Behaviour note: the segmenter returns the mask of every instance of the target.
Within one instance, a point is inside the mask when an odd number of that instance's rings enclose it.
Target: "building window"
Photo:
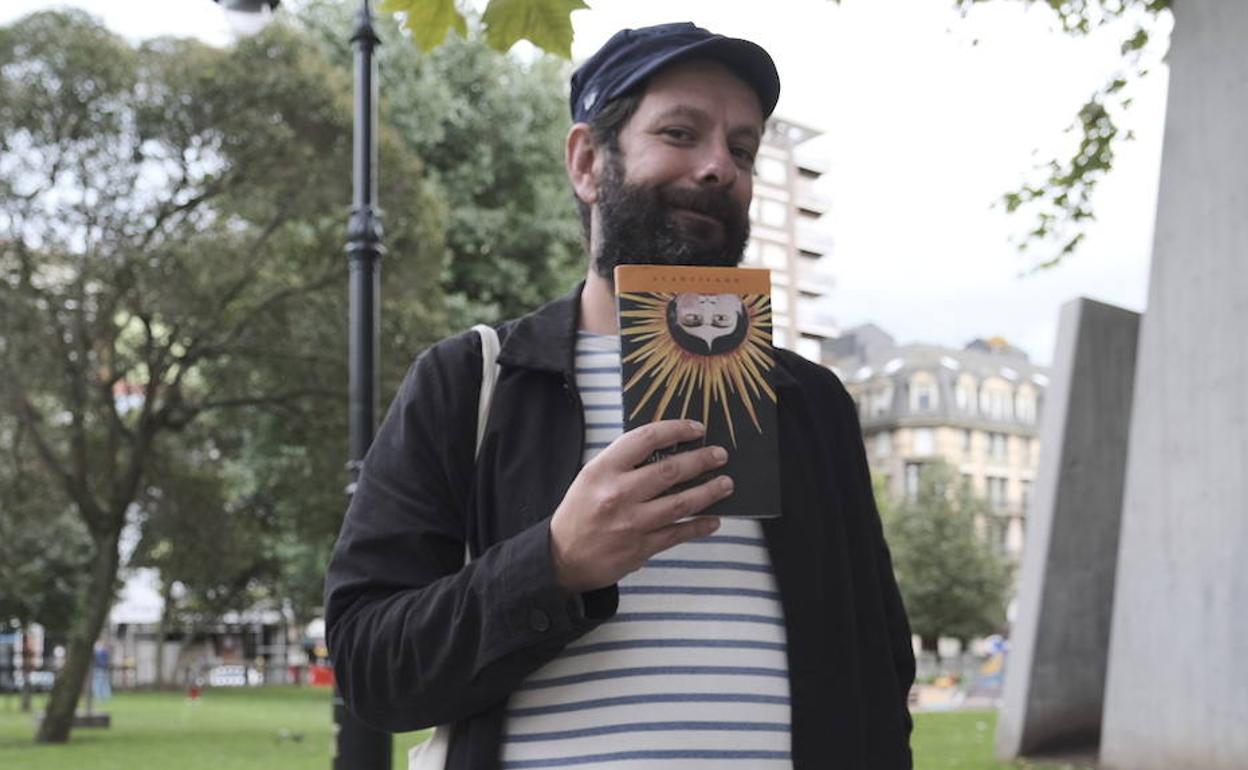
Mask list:
[[[761,224],[776,228],[784,228],[787,218],[787,206],[783,203],[779,201],[761,198],[758,207],[759,220]]]
[[[962,432],[962,451],[964,455],[968,456],[972,453],[973,443],[973,431],[970,429],[964,429]]]
[[[767,267],[780,270],[788,270],[788,251],[784,245],[771,241],[760,241],[759,251],[761,263]]]
[[[928,373],[918,373],[910,379],[910,410],[916,412],[926,412],[936,409],[938,403],[936,383]]]
[[[955,386],[955,401],[958,411],[964,413],[974,413],[975,409],[975,392],[976,388],[974,378],[967,375],[959,377]]]
[[[1027,424],[1034,424],[1036,420],[1036,395],[1033,389],[1028,385],[1023,385],[1019,389],[1015,396],[1015,413],[1018,420]]]
[[[789,307],[789,295],[786,289],[781,288],[781,290],[773,292],[771,299],[771,307],[773,312],[779,314],[787,314]]]
[[[1012,415],[1012,398],[1010,386],[1002,380],[990,380],[985,382],[980,392],[979,405],[981,413],[994,420],[1009,420]]]
[[[1032,486],[1032,482],[1028,480],[1024,480],[1020,482],[1020,497],[1021,507],[1024,515],[1028,515],[1030,510]]]
[[[875,437],[875,455],[879,458],[884,458],[890,456],[892,449],[892,433],[889,431],[882,431]]]
[[[1003,462],[1007,460],[1008,456],[1008,452],[1007,435],[1000,433],[989,433],[989,455],[994,460]]]
[[[893,388],[891,382],[886,382],[882,385],[872,389],[870,414],[874,417],[882,416],[888,413],[892,407],[893,393]]]
[[[910,502],[916,502],[918,497],[920,476],[922,468],[922,463],[913,462],[905,464],[905,474],[904,478],[906,499]]]
[[[783,162],[775,158],[766,157],[762,157],[757,160],[755,170],[760,180],[772,184],[779,186],[784,186],[786,179],[786,167]]]
[[[931,456],[934,452],[934,431],[930,428],[918,428],[913,430],[913,454],[920,456]]]
[[[996,510],[1004,510],[1007,506],[1008,502],[1007,495],[1007,479],[1002,477],[990,477],[986,479],[987,483],[988,497],[989,504]]]

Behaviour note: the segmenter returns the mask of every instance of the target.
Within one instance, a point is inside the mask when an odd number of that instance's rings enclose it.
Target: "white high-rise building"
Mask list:
[[[813,361],[820,362],[823,340],[838,337],[839,331],[826,309],[825,298],[829,296],[833,283],[831,275],[818,264],[832,249],[832,238],[825,232],[822,218],[829,209],[828,201],[814,190],[814,182],[826,172],[826,166],[798,156],[799,146],[820,133],[811,128],[774,116],[769,121],[755,165],[754,197],[750,210],[752,236],[747,248],[744,264],[769,268],[772,272],[773,331],[776,345],[793,350]]]

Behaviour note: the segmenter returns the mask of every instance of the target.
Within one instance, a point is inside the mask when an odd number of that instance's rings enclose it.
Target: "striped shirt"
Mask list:
[[[619,610],[610,620],[568,646],[559,656],[529,676],[512,696],[507,706],[502,753],[503,768],[685,769],[729,767],[791,770],[790,705],[783,612],[759,522],[726,518],[716,533],[657,554],[641,569],[619,581]],[[579,333],[576,352],[576,378],[585,413],[585,463],[622,433],[619,337]]]

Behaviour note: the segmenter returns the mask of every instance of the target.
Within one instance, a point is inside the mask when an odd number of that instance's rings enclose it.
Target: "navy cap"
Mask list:
[[[588,122],[609,102],[630,92],[663,67],[686,59],[705,58],[721,62],[749,85],[758,95],[764,119],[770,116],[778,101],[780,82],[773,60],[763,48],[747,40],[717,35],[686,21],[619,31],[575,71],[571,79],[570,108],[573,122]]]

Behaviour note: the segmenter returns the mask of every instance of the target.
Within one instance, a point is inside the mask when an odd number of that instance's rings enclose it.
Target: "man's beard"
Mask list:
[[[625,184],[622,163],[618,157],[608,159],[605,175],[600,183],[598,205],[600,236],[594,262],[595,271],[605,279],[612,280],[615,266],[625,264],[678,265],[733,267],[740,263],[750,232],[748,218],[724,189],[687,189],[652,187]],[[686,209],[710,216],[719,222],[719,227],[701,221],[683,225],[673,219],[674,209]]]

